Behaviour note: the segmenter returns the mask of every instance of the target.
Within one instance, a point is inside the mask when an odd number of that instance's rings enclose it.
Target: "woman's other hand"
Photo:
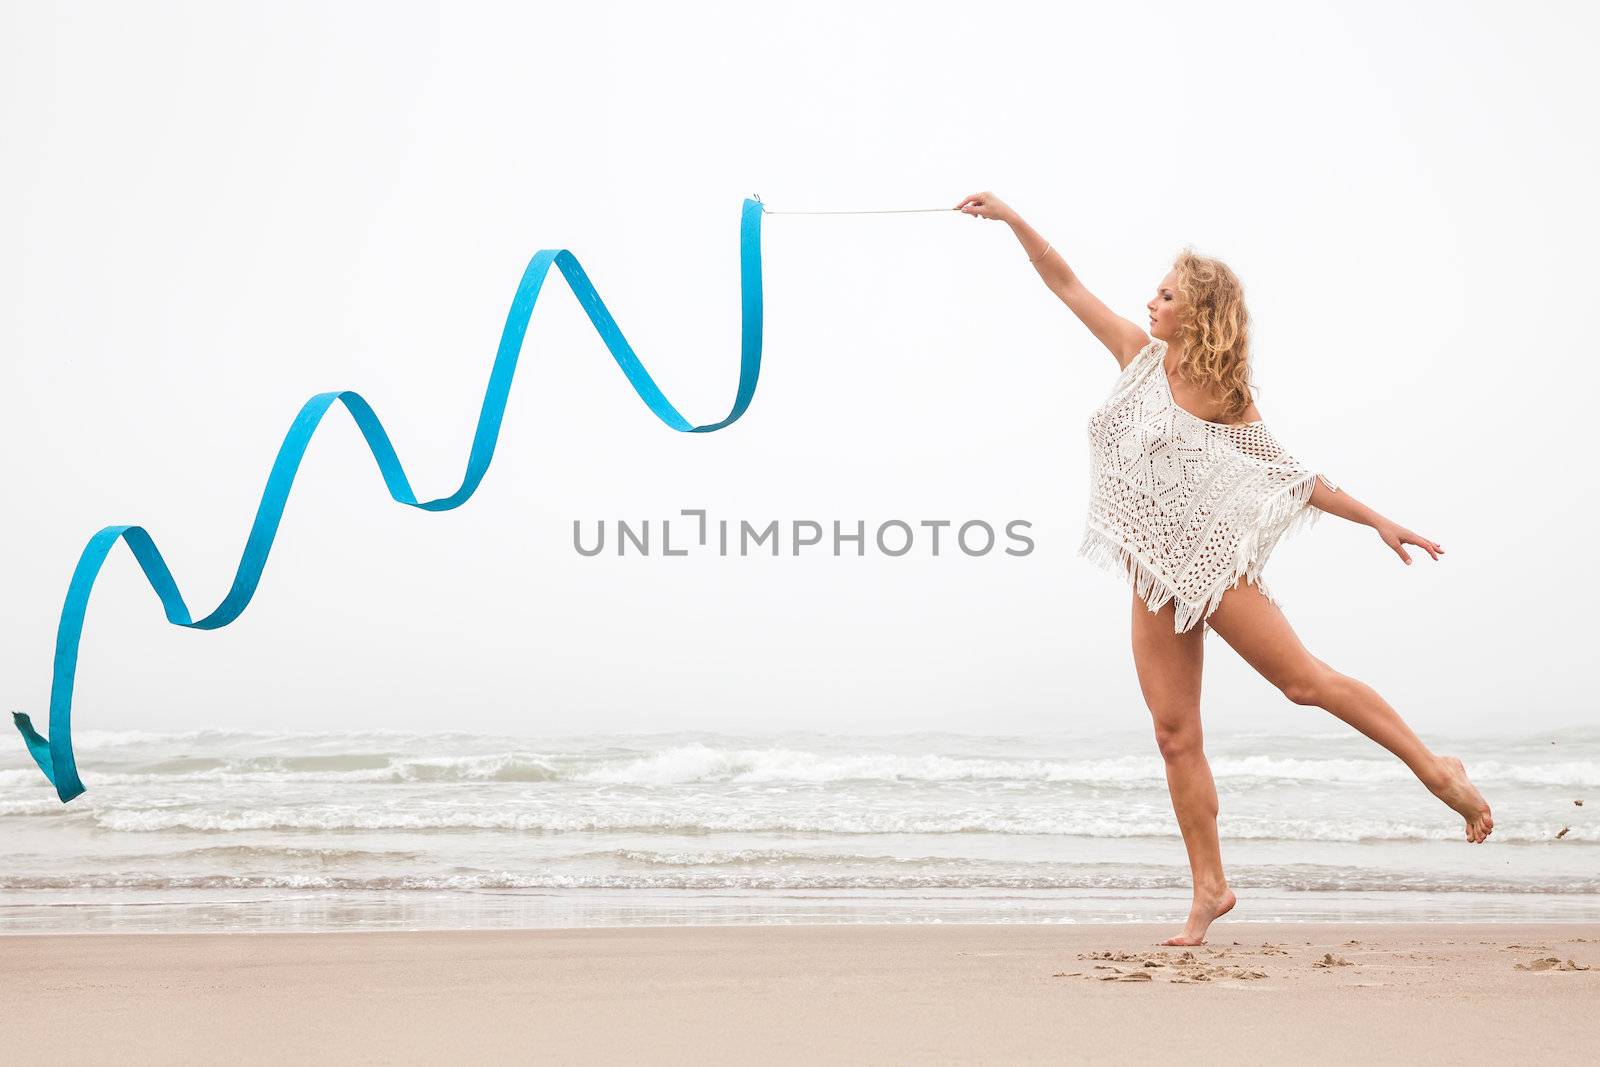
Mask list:
[[[1408,544],[1419,547],[1430,554],[1431,558],[1437,561],[1444,549],[1436,543],[1392,522],[1384,522],[1376,527],[1379,536],[1387,545],[1399,555],[1403,562],[1409,565],[1413,560],[1402,546]]]
[[[1001,221],[1009,223],[1018,218],[1017,214],[1003,201],[990,192],[983,192],[969,195],[955,206],[964,213],[977,217]]]

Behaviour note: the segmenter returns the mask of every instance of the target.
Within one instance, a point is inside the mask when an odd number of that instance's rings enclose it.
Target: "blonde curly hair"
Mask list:
[[[1220,398],[1223,422],[1234,422],[1251,404],[1249,318],[1244,299],[1243,286],[1236,274],[1221,260],[1203,256],[1187,245],[1180,251],[1173,264],[1178,300],[1182,308],[1181,324],[1178,329],[1184,352],[1178,372]]]

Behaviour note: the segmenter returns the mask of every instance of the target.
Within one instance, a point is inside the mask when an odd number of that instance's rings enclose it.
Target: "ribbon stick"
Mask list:
[[[528,264],[514,296],[490,374],[462,483],[451,495],[419,502],[380,420],[367,401],[354,391],[324,392],[309,398],[293,421],[275,459],[230,589],[215,610],[195,620],[158,548],[144,527],[113,524],[100,530],[87,543],[72,574],[57,633],[49,711],[49,738],[41,737],[26,713],[14,712],[14,721],[35,761],[65,804],[84,792],[71,743],[71,708],[80,644],[90,594],[107,556],[119,541],[125,541],[159,599],[170,624],[208,631],[230,624],[244,612],[256,592],[298,470],[312,436],[333,404],[341,403],[360,428],[393,500],[428,511],[454,510],[473,496],[490,465],[505,413],[508,395],[535,303],[552,264],[558,268],[634,390],[659,419],[677,432],[708,433],[727,427],[742,417],[753,399],[759,377],[763,331],[761,218],[766,209],[757,198],[743,201],[740,235],[742,312],[740,378],[730,413],[717,422],[693,426],[665,397],[633,351],[574,255],[565,249],[539,251]]]

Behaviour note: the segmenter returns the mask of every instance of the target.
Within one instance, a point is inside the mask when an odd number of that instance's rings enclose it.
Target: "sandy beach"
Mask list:
[[[2,940],[0,990],[9,1005],[0,1032],[13,1063],[65,1057],[96,1062],[292,1062],[693,1063],[1132,1063],[1170,1056],[1201,1063],[1334,1063],[1592,1061],[1600,1052],[1593,1007],[1600,1002],[1600,927],[1593,924],[1238,924],[1221,925],[1210,944],[1189,951],[1156,946],[1168,926],[995,924],[672,927],[504,931],[239,934],[13,935]]]

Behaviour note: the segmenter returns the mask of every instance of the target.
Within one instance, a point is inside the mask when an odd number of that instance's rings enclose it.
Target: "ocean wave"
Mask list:
[[[1013,809],[909,812],[901,810],[775,811],[740,807],[717,810],[686,811],[621,809],[613,811],[514,810],[500,807],[407,810],[396,807],[326,806],[240,810],[209,808],[92,809],[89,816],[100,829],[127,833],[268,831],[277,833],[362,831],[559,833],[624,832],[645,834],[772,833],[839,834],[987,834],[1117,838],[1175,837],[1179,834],[1172,815],[1114,815],[1066,811],[1024,812]],[[1223,838],[1331,842],[1462,840],[1460,824],[1350,818],[1322,820],[1255,816],[1222,816],[1218,828]],[[1495,842],[1552,842],[1556,828],[1545,822],[1502,820],[1493,834]],[[1559,844],[1563,847],[1600,842],[1600,825],[1571,828]]]
[[[1161,872],[1022,872],[890,871],[745,872],[691,871],[649,873],[520,873],[504,871],[476,871],[447,874],[364,876],[327,874],[209,873],[174,875],[155,873],[94,873],[40,876],[0,875],[0,891],[28,892],[51,891],[285,890],[371,892],[510,890],[745,890],[752,891],[933,890],[1004,891],[1096,890],[1100,891],[1189,890],[1189,872],[1174,868]],[[1294,892],[1330,892],[1600,894],[1600,879],[1564,877],[1538,883],[1480,877],[1454,879],[1408,874],[1370,874],[1355,869],[1322,873],[1235,872],[1229,881],[1237,890],[1266,889]]]
[[[134,854],[119,854],[116,861],[120,866],[144,863],[183,863],[195,861],[242,865],[259,862],[287,863],[312,863],[326,865],[377,862],[414,862],[427,860],[427,853],[402,849],[371,849],[306,845],[251,844],[247,845],[215,845],[196,848],[178,848],[158,853]]]
[[[1157,755],[1130,755],[1093,759],[1016,759],[932,754],[914,755],[887,753],[832,754],[789,748],[735,748],[693,743],[649,753],[612,754],[517,751],[453,756],[412,756],[381,751],[232,757],[187,755],[106,765],[85,780],[92,786],[126,786],[161,783],[274,782],[393,784],[498,782],[647,787],[708,784],[823,785],[850,781],[896,784],[1001,783],[1165,788],[1165,767]],[[1312,758],[1216,755],[1211,758],[1212,775],[1219,781],[1284,781],[1375,784],[1413,781],[1410,770],[1393,758]],[[1469,770],[1478,783],[1600,788],[1600,759],[1527,763],[1488,760],[1469,762]],[[35,768],[0,769],[0,788],[46,785]]]
[[[1166,783],[1164,763],[1157,755],[1132,755],[1086,760],[1016,760],[938,755],[865,754],[842,756],[787,749],[732,749],[696,744],[598,766],[570,775],[572,781],[636,785],[665,785],[723,781],[735,783],[822,783],[851,781],[952,782],[997,781],[1104,785]],[[1370,783],[1413,781],[1412,773],[1396,759],[1298,758],[1258,755],[1241,757],[1215,756],[1209,761],[1215,778]],[[1565,786],[1600,785],[1600,759],[1529,765],[1489,761],[1474,762],[1470,769],[1476,781]]]
[[[215,757],[179,757],[142,764],[130,769],[102,771],[86,778],[86,784],[97,786],[122,786],[218,782],[249,783],[408,784],[435,782],[555,782],[564,777],[547,757],[522,752],[475,756],[409,758],[378,754],[347,754],[316,756],[261,756],[227,759]],[[34,784],[43,781],[35,769],[0,769],[0,787]]]

